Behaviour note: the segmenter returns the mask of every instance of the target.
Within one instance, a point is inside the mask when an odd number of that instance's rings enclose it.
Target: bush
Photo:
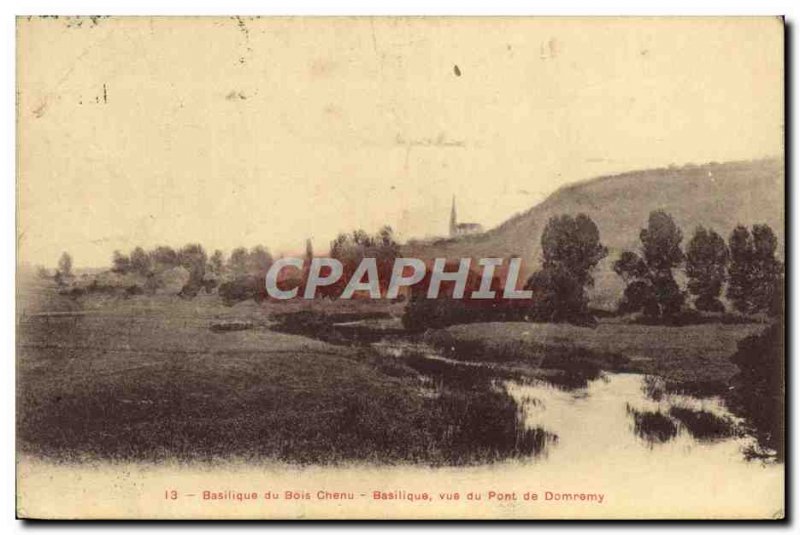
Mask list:
[[[532,275],[526,284],[525,289],[532,290],[533,296],[531,301],[530,314],[533,321],[544,322],[565,322],[580,325],[596,325],[596,320],[588,310],[588,298],[581,282],[571,271],[557,266],[546,267]]]
[[[732,362],[738,366],[740,371],[732,380],[727,402],[735,413],[746,418],[761,447],[773,450],[781,460],[784,455],[785,411],[784,330],[782,321],[775,323],[762,334],[750,336],[741,340],[738,344],[738,350],[731,358]]]
[[[406,329],[413,332],[419,332],[428,329],[438,329],[457,324],[481,322],[510,321],[523,321],[527,319],[529,304],[527,300],[511,300],[507,299],[485,300],[464,300],[442,297],[435,299],[427,299],[423,294],[412,294],[405,307],[402,322]]]
[[[262,302],[266,297],[266,289],[260,277],[248,276],[243,276],[228,282],[222,283],[219,287],[218,292],[225,305],[231,306],[239,302],[251,299],[257,302]]]

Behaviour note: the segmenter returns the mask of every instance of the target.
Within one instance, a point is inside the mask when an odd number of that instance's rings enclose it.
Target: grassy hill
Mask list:
[[[596,286],[592,292],[592,305],[604,308],[613,308],[622,291],[622,283],[610,267],[622,250],[639,248],[638,235],[652,209],[663,209],[672,214],[684,233],[684,244],[690,238],[696,226],[703,225],[714,229],[726,238],[736,224],[767,223],[774,229],[779,239],[779,253],[783,254],[784,232],[784,163],[782,159],[766,159],[754,161],[705,164],[637,171],[596,178],[561,188],[541,203],[482,234],[455,239],[444,239],[423,243],[409,243],[403,250],[403,255],[424,258],[439,256],[451,258],[462,257],[519,256],[524,259],[526,275],[538,268],[540,260],[540,236],[549,218],[553,215],[587,213],[599,227],[603,243],[609,247],[609,255],[598,267],[595,274]]]

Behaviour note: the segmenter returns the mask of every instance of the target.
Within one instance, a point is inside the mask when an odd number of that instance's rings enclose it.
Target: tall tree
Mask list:
[[[306,241],[305,261],[307,265],[310,265],[311,260],[312,260],[314,255],[313,252],[313,247],[312,242],[310,238],[309,237]]]
[[[776,258],[777,238],[769,225],[754,225],[751,232],[744,226],[738,225],[733,231],[729,239],[729,245],[731,261],[729,271],[729,281],[727,295],[737,310],[743,313],[753,313],[761,311],[776,312],[776,301],[782,298],[782,278],[783,264]]]
[[[600,241],[599,231],[593,221],[584,213],[576,216],[564,215],[551,217],[546,226],[541,237],[542,257],[542,268],[528,279],[525,288],[533,291],[531,312],[535,320],[545,321],[583,323],[589,320],[587,287],[591,287],[594,283],[591,273],[598,262],[607,256],[607,249]]]
[[[680,246],[683,236],[681,231],[670,214],[660,210],[649,213],[648,227],[640,231],[640,239],[642,243],[642,254],[649,269],[657,271],[670,271],[674,268],[679,266],[684,259],[683,253]]]
[[[623,278],[627,285],[620,307],[621,312],[642,311],[649,317],[669,317],[679,312],[684,302],[684,296],[674,279],[673,270],[683,262],[684,256],[680,246],[682,239],[682,233],[670,215],[663,211],[659,210],[651,212],[648,221],[648,226],[640,231],[641,255],[626,250],[613,265],[614,271]]]
[[[237,247],[232,251],[228,261],[228,269],[234,279],[237,279],[246,276],[247,272],[248,254],[247,250],[243,247]]]
[[[220,277],[222,274],[224,266],[224,255],[221,250],[217,249],[213,253],[209,259],[209,269],[215,277]]]
[[[688,277],[688,292],[695,296],[695,308],[704,311],[724,312],[724,306],[719,298],[727,273],[727,266],[729,262],[729,251],[724,239],[714,231],[700,226],[696,230],[686,249],[686,273]]]
[[[58,273],[63,277],[72,277],[72,271],[73,263],[71,255],[67,252],[63,252],[58,262]]]
[[[586,215],[581,213],[574,217],[567,215],[554,216],[550,219],[543,232],[541,239],[543,262],[543,268],[562,268],[571,274],[581,286],[591,286],[594,282],[590,272],[598,262],[607,256],[608,250],[600,241],[599,231],[595,223]]]
[[[768,312],[778,312],[775,307],[783,304],[775,302],[782,300],[783,280],[782,276],[784,265],[776,257],[778,241],[776,236],[771,227],[765,224],[757,224],[752,227],[754,250],[754,274],[753,301],[757,310]]]

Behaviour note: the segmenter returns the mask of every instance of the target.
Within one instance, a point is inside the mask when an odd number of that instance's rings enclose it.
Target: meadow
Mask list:
[[[401,360],[381,358],[367,348],[331,344],[304,336],[279,333],[268,328],[272,316],[293,312],[291,308],[246,303],[225,308],[214,295],[188,300],[167,296],[69,298],[42,287],[19,295],[17,374],[17,435],[18,451],[72,462],[94,459],[212,461],[218,459],[273,459],[292,463],[319,464],[359,461],[388,463],[466,464],[534,454],[546,436],[540,430],[523,428],[513,398],[492,386],[489,377],[474,376],[471,381],[428,388],[424,375]],[[232,321],[249,328],[231,331],[213,331],[211,326]]]

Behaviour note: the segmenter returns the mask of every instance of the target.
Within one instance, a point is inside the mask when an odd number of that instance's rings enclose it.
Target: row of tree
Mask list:
[[[620,312],[642,312],[646,317],[666,319],[675,317],[685,308],[687,293],[692,297],[694,306],[698,311],[723,312],[725,307],[720,298],[727,284],[726,296],[737,311],[749,314],[763,312],[779,314],[783,305],[783,264],[776,258],[777,238],[769,225],[754,225],[751,230],[739,225],[732,232],[727,243],[715,230],[697,227],[684,252],[681,246],[683,234],[671,215],[661,210],[650,213],[647,226],[640,231],[640,252],[624,251],[614,263],[612,268],[627,284],[619,306]],[[592,271],[609,252],[601,242],[597,226],[587,215],[556,215],[549,220],[541,238],[542,266],[527,282],[526,287],[534,292],[531,310],[534,320],[580,322],[589,318],[587,289],[594,285]],[[687,280],[687,291],[682,291],[675,279],[675,269],[683,267]]]
[[[650,214],[647,228],[640,231],[641,255],[631,252],[624,252],[614,265],[614,270],[628,283],[620,306],[624,311],[639,310],[652,317],[673,316],[683,307],[686,294],[679,289],[672,271],[683,265],[688,280],[687,289],[695,308],[701,311],[722,312],[726,309],[720,298],[727,282],[726,296],[737,311],[748,314],[762,312],[778,314],[782,306],[783,265],[776,257],[778,241],[772,229],[767,225],[753,225],[752,231],[741,225],[737,226],[730,235],[728,243],[714,230],[698,227],[688,244],[685,252],[681,249],[682,233],[670,215],[660,210]]]
[[[740,225],[733,230],[727,242],[713,229],[698,227],[683,251],[683,234],[671,215],[661,210],[650,213],[646,227],[639,232],[640,251],[624,251],[613,264],[613,269],[626,284],[619,306],[621,313],[640,312],[651,318],[673,318],[685,309],[688,294],[698,311],[721,312],[726,310],[721,298],[723,292],[736,310],[748,314],[763,312],[779,314],[783,305],[783,265],[776,257],[778,241],[769,225],[755,225],[750,229]],[[598,227],[588,215],[556,215],[548,221],[541,237],[542,267],[527,280],[525,288],[533,291],[533,299],[522,310],[517,302],[512,310],[505,310],[500,303],[488,303],[496,311],[515,317],[522,313],[535,321],[583,323],[593,321],[589,309],[588,289],[594,285],[593,270],[608,254],[608,248],[602,243]],[[231,302],[252,297],[265,298],[262,281],[274,260],[266,247],[235,248],[227,259],[220,249],[209,255],[200,244],[192,243],[177,249],[162,245],[149,250],[137,247],[126,254],[114,251],[111,271],[122,274],[135,273],[151,281],[167,270],[182,266],[190,275],[182,294],[193,295],[201,288],[209,289],[220,285],[221,297]],[[361,230],[339,236],[331,242],[330,256],[342,262],[345,271],[339,281],[348,281],[363,258],[377,258],[380,282],[384,284],[389,280],[394,260],[401,253],[390,226],[386,226],[374,235]],[[56,277],[58,281],[71,276],[72,259],[66,252],[60,259]],[[674,274],[682,266],[687,279],[686,292],[680,289]],[[343,283],[325,288],[327,297],[337,298],[345,287]],[[307,267],[314,254],[309,240],[306,251]],[[303,286],[305,272],[298,281],[289,281]]]
[[[115,250],[112,260],[112,271],[120,274],[133,273],[148,277],[178,267],[183,267],[189,272],[190,280],[199,281],[211,279],[218,280],[226,277],[235,278],[250,275],[261,275],[266,273],[274,260],[266,247],[258,246],[248,249],[241,247],[234,249],[227,259],[222,251],[216,250],[209,256],[201,244],[186,244],[177,250],[167,246],[159,246],[149,251],[137,246],[127,254]]]

